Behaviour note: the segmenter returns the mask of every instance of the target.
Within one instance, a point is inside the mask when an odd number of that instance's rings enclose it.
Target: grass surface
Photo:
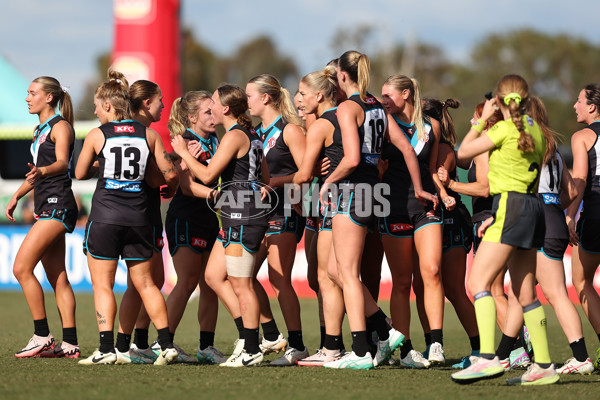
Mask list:
[[[505,378],[518,376],[523,371],[511,371],[501,378],[463,386],[451,382],[450,375],[453,370],[449,367],[426,370],[411,370],[388,366],[369,371],[328,370],[321,368],[269,367],[267,362],[261,367],[235,369],[196,365],[176,365],[164,367],[149,365],[101,366],[81,366],[71,359],[16,359],[13,354],[25,345],[33,332],[33,325],[23,294],[16,292],[0,292],[0,340],[3,345],[0,354],[0,399],[50,399],[169,398],[186,399],[190,398],[213,399],[229,398],[248,399],[386,399],[391,398],[422,399],[492,399],[496,398],[517,399],[572,399],[597,398],[600,391],[600,375],[562,377],[557,385],[537,387],[508,387],[504,385]],[[77,314],[79,341],[84,356],[88,356],[98,345],[98,334],[94,316],[92,294],[77,294]],[[470,352],[468,340],[451,306],[447,304],[445,321],[444,336],[447,365],[451,364]],[[191,354],[195,354],[199,336],[199,330],[196,318],[197,305],[195,301],[189,304],[175,339],[176,343]],[[319,335],[316,300],[301,299],[305,343],[312,354],[319,343]],[[552,358],[559,364],[571,356],[570,349],[552,310],[546,307]],[[230,353],[237,331],[225,309],[221,307],[215,345],[226,353]],[[53,295],[47,292],[46,301],[51,331],[60,342],[62,335]],[[584,316],[583,324],[589,352],[594,360],[598,340]],[[416,316],[413,311],[412,333],[414,347],[424,350],[424,342]],[[273,310],[280,329],[286,333],[279,307],[274,304]],[[351,348],[347,323],[344,327],[346,349]],[[266,356],[267,361],[275,359],[277,354]],[[385,302],[381,307],[387,311],[389,306]]]

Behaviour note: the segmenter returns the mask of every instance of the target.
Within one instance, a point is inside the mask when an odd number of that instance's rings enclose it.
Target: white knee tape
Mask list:
[[[253,273],[255,261],[255,255],[243,249],[240,257],[225,255],[225,260],[227,272],[228,276],[237,277],[249,278],[253,276]]]

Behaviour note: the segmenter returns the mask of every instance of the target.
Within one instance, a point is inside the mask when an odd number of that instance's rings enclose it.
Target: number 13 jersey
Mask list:
[[[105,138],[104,146],[98,155],[99,167],[99,177],[92,201],[92,208],[88,220],[110,224],[125,226],[143,226],[150,223],[147,213],[148,201],[148,194],[143,181],[151,152],[146,139],[146,127],[137,121],[130,120],[108,122],[99,127]]]

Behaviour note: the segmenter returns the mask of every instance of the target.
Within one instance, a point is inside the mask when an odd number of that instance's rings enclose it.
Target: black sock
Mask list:
[[[369,350],[366,331],[357,331],[352,333],[353,342],[352,345],[352,349],[358,357],[364,357]]]
[[[49,335],[50,333],[47,318],[43,318],[45,319],[38,320],[34,320],[34,333],[35,335],[44,337]]]
[[[443,330],[441,329],[432,329],[430,334],[431,336],[431,342],[434,343],[440,343],[443,347]]]
[[[380,341],[386,341],[389,337],[389,326],[387,323],[385,314],[380,308],[377,312],[367,318],[371,323],[377,332]]]
[[[376,333],[376,330],[374,326],[369,319],[370,318],[366,318],[366,329],[368,341],[371,342],[373,341],[373,333]]]
[[[503,334],[499,345],[497,349],[496,354],[500,360],[505,360],[503,359],[509,358],[511,352],[514,346],[514,344],[517,340],[517,338],[508,336]]]
[[[238,331],[238,337],[239,339],[243,339],[244,337],[244,330],[242,317],[237,317],[239,318],[234,319],[235,324]]]
[[[479,335],[475,335],[477,336],[469,337],[469,339],[472,350],[473,351],[479,351],[480,349],[480,337]]]
[[[588,358],[588,354],[585,343],[585,339],[583,337],[571,343],[570,344],[573,354],[577,361],[582,362],[587,360]]]
[[[326,333],[324,340],[324,342],[323,347],[329,350],[334,350],[339,349],[340,341],[339,336],[327,335]]]
[[[255,354],[261,351],[260,350],[258,340],[259,328],[253,329],[244,328],[244,336],[245,340],[244,347],[245,351],[249,354]]]
[[[261,323],[263,330],[263,335],[266,340],[271,341],[275,341],[278,339],[280,332],[274,319],[270,321],[262,324]]]
[[[431,333],[424,333],[425,342],[426,346],[430,346],[432,342],[431,335]]]
[[[521,329],[521,334],[519,334],[514,343],[513,346],[512,350],[514,350],[520,348],[520,347],[525,348],[525,344],[523,338],[522,330]]]
[[[295,349],[302,351],[305,347],[303,341],[302,335],[302,331],[288,331],[288,338],[289,346]]]
[[[405,358],[412,349],[413,351],[413,348],[412,343],[410,339],[407,339],[401,348],[400,347],[401,353],[401,358]]]
[[[320,342],[319,349],[323,348],[325,343],[325,341],[326,331],[325,326],[320,326]]]
[[[149,347],[148,340],[149,334],[149,330],[147,329],[135,329],[134,334],[134,342],[139,349],[146,349]]]
[[[131,337],[132,336],[124,333],[118,332],[117,337],[116,345],[116,349],[120,352],[123,353],[128,351],[130,347]]]
[[[164,327],[166,328],[159,329],[157,330],[158,336],[158,342],[161,348],[161,350],[165,350],[169,348],[173,348],[173,344],[172,335],[175,335],[169,332],[169,327]]]
[[[210,346],[214,346],[214,342],[215,332],[204,331],[200,331],[200,349],[203,350]]]
[[[72,345],[78,345],[77,331],[76,327],[72,327],[70,328],[63,328],[63,341]]]
[[[537,363],[540,367],[545,369],[549,368],[552,364],[553,363]]]
[[[111,352],[113,353],[115,352],[114,345],[114,332],[112,331],[103,331],[99,333],[100,339],[100,344],[99,351],[102,353],[107,353]]]

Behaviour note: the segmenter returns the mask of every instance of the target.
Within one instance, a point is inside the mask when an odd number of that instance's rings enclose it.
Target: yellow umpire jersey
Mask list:
[[[545,139],[539,125],[530,117],[524,114],[523,119],[524,130],[532,136],[535,146],[535,150],[531,152],[525,152],[518,149],[518,141],[521,134],[511,119],[498,122],[486,133],[496,147],[489,154],[489,190],[491,195],[507,192],[516,192],[533,194],[537,192],[537,187],[545,150]]]

